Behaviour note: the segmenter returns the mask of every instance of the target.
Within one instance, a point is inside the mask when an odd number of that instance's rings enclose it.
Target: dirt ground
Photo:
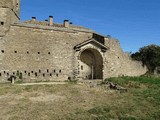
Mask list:
[[[26,85],[20,86],[22,85],[0,84],[0,120],[91,120],[120,119],[121,117],[132,118],[145,118],[147,113],[145,112],[154,109],[154,107],[141,97],[137,98],[132,92],[132,89],[125,93],[121,93],[118,91],[110,90],[99,86],[95,87],[87,84],[72,84],[69,83],[65,84],[53,84],[47,85],[49,84],[41,85]],[[140,98],[142,102],[137,102]],[[143,111],[144,114],[138,114]]]

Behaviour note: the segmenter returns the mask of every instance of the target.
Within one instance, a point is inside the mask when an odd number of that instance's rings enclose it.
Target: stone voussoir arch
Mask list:
[[[79,68],[78,67],[79,71],[79,74],[82,79],[103,79],[103,53],[102,54],[101,49],[100,49],[95,46],[91,46],[91,45],[89,46],[85,46],[82,48],[81,49],[78,54]]]

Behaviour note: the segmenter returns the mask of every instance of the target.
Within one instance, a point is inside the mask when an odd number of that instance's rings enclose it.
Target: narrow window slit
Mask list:
[[[1,22],[1,25],[4,25],[4,22]]]
[[[45,73],[43,73],[43,77],[45,77]]]
[[[58,74],[55,75],[58,77]]]
[[[81,66],[81,70],[83,70],[83,66]]]
[[[37,77],[37,72],[35,72],[35,76]]]

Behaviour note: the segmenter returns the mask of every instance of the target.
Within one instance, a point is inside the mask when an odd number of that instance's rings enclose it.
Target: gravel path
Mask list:
[[[30,85],[49,85],[56,84],[54,85],[63,84],[67,84],[67,82],[42,82],[38,83],[28,83],[16,84],[19,85],[23,86]]]

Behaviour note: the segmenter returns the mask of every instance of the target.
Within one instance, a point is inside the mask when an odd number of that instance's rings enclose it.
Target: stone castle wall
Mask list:
[[[77,76],[81,77],[82,71],[85,78],[90,72],[91,74],[91,65],[85,64],[86,60],[88,64],[92,63],[92,59],[96,61],[95,75],[98,78],[102,78],[104,79],[109,77],[122,76],[120,75],[136,76],[144,74],[148,70],[142,66],[142,63],[135,61],[131,60],[130,56],[123,52],[118,41],[113,39],[106,38],[103,36],[99,35],[93,31],[80,26],[70,25],[67,20],[64,24],[56,24],[51,21],[51,16],[48,22],[40,22],[35,19],[29,21],[23,22],[19,22],[20,0],[1,0],[0,3],[0,82],[5,81],[11,76],[22,76],[24,80],[65,80],[71,77]],[[81,64],[85,66],[88,67],[88,73],[84,70],[80,71]],[[83,57],[83,62],[81,61],[79,55],[83,52],[82,56],[88,56],[88,58]],[[75,46],[82,44],[81,48],[75,48]],[[95,59],[92,58],[93,55]]]
[[[37,27],[37,28],[29,26],[28,27],[20,25],[12,25],[7,35],[1,41],[1,45],[2,45],[0,54],[1,58],[1,69],[0,74],[2,78],[6,77],[10,75],[14,75],[18,73],[22,73],[24,79],[37,80],[35,79],[42,80],[66,80],[69,76],[73,76],[73,73],[75,60],[74,49],[73,51],[74,46],[89,39],[93,37],[93,33],[89,32],[84,32],[69,30],[67,28],[63,30],[54,29]],[[131,60],[131,59],[128,55],[124,53],[120,47],[119,42],[116,40],[105,38],[105,45],[109,47],[109,50],[106,51],[103,56],[104,58],[104,74],[103,78],[119,76],[123,75],[134,76],[140,75],[145,73],[146,69],[142,67],[141,63],[136,61]]]
[[[12,10],[16,15],[18,18],[20,14],[20,0],[0,0],[0,8],[8,8]]]
[[[2,75],[10,74],[10,75],[17,72],[17,71],[22,72],[24,77],[30,77],[34,79],[38,77],[43,79],[45,78],[48,79],[58,78],[62,77],[64,81],[64,79],[68,79],[73,70],[73,65],[74,55],[73,47],[77,44],[93,36],[92,35],[91,33],[76,32],[72,31],[69,32],[51,30],[36,28],[26,27],[20,26],[16,25],[18,26],[11,26],[9,33],[8,33],[4,39],[6,39],[5,43],[2,45],[6,47],[1,50],[1,56],[3,56],[3,60],[1,61],[3,66],[1,71]]]
[[[10,24],[12,24],[19,21],[19,0],[1,0],[0,3],[0,37],[1,37],[5,36],[7,32],[8,32],[10,28]]]
[[[19,20],[15,15],[15,14],[11,9],[7,8],[0,8],[0,37],[1,37],[5,36],[7,32],[8,32],[10,28],[10,24],[12,24],[19,21]]]
[[[110,50],[106,52],[105,57],[105,66],[104,71],[106,71],[104,76],[107,77],[125,76],[138,76],[143,74],[146,73],[147,70],[145,66],[143,67],[141,62],[132,60],[130,56],[126,53],[124,53],[120,46],[119,42],[117,41],[119,40],[109,39],[107,38],[105,39],[106,45],[109,45]]]

